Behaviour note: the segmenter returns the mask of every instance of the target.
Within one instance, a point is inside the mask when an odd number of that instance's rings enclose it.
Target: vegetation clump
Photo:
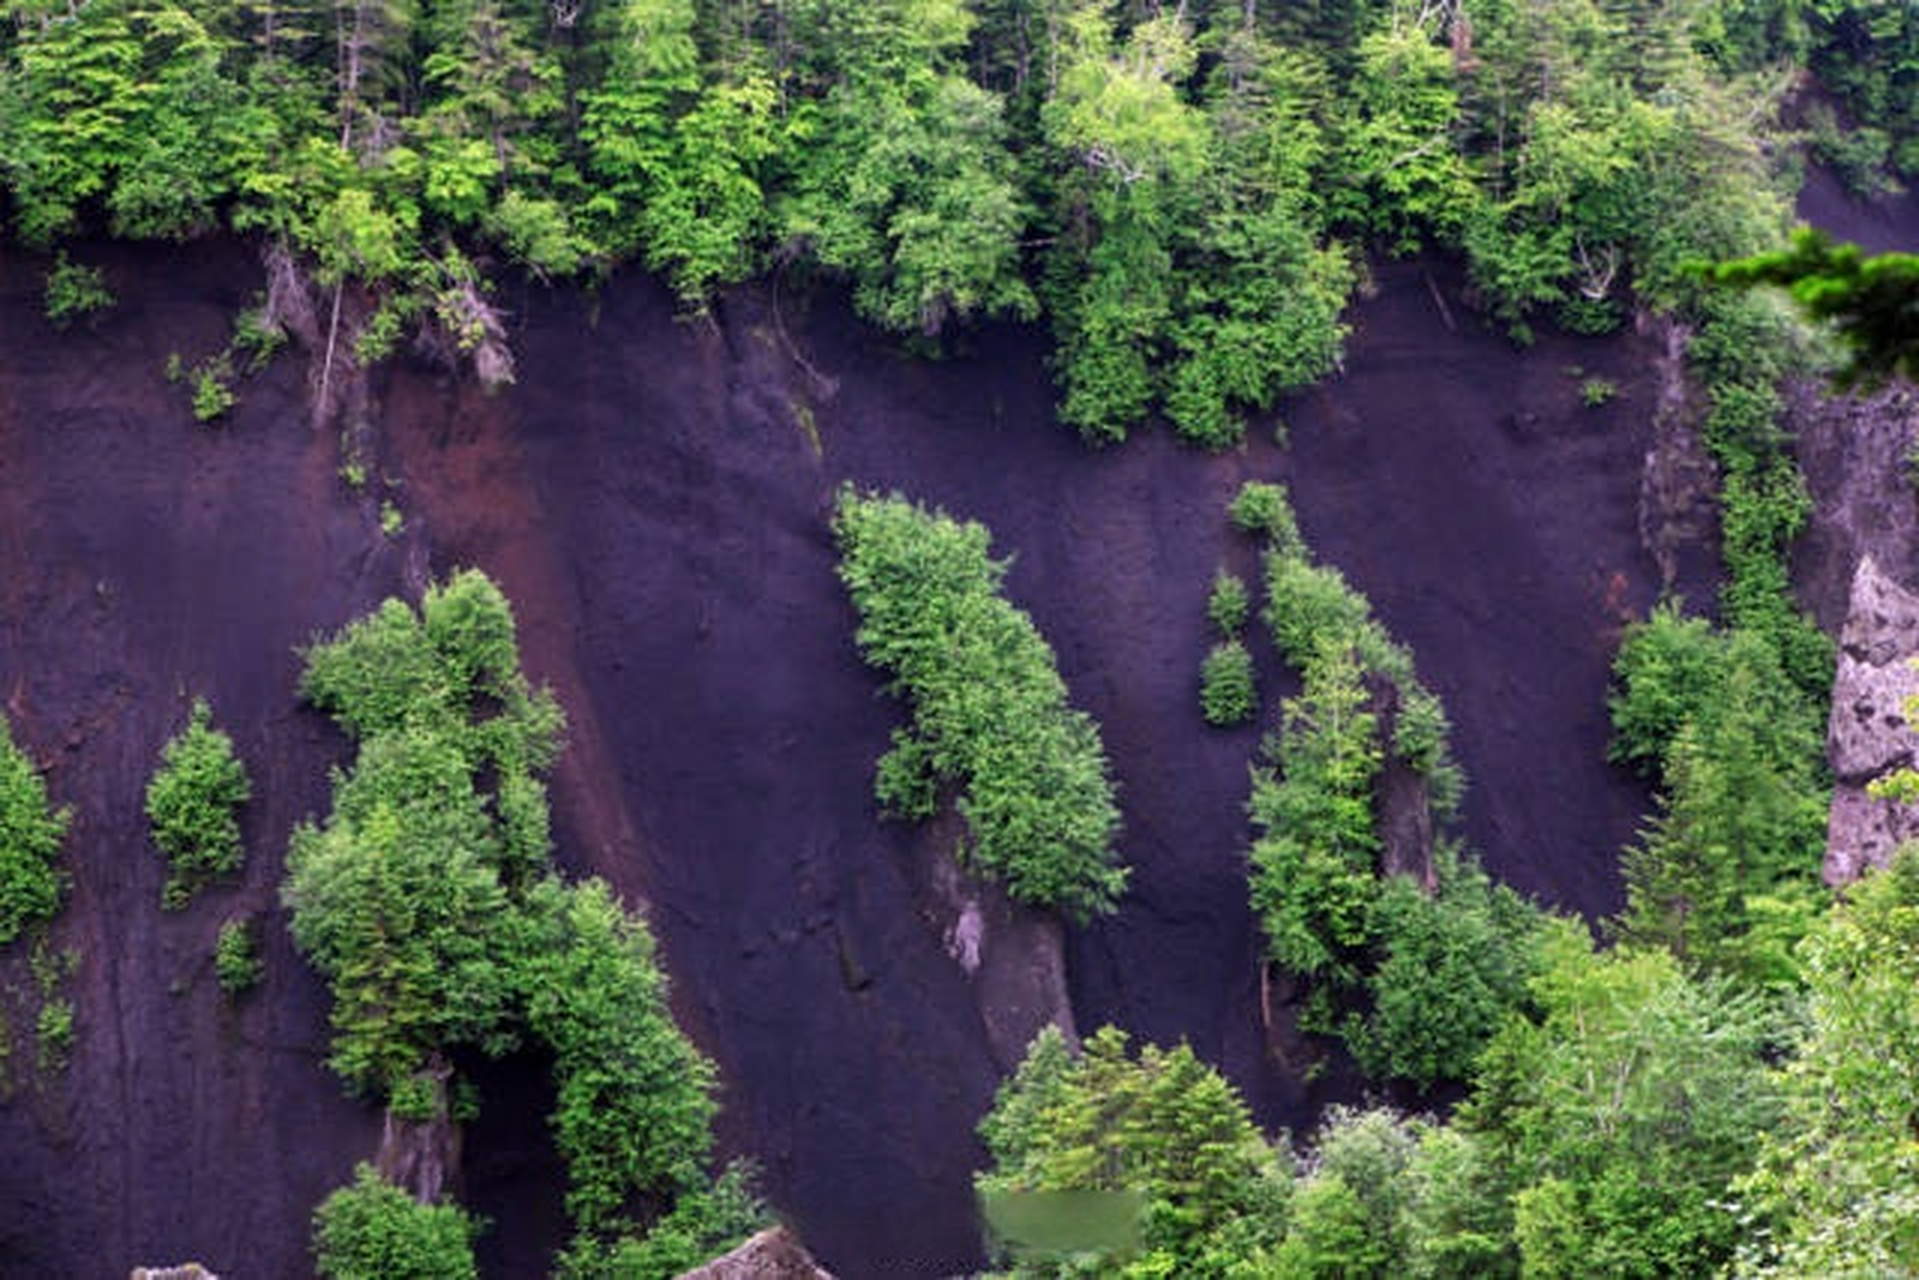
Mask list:
[[[1208,653],[1201,670],[1201,710],[1207,723],[1216,727],[1224,727],[1247,723],[1257,714],[1258,704],[1257,684],[1252,658],[1244,644],[1236,638],[1218,642]]]
[[[481,1225],[457,1206],[419,1204],[403,1190],[384,1181],[370,1164],[357,1165],[352,1183],[331,1193],[315,1213],[313,1244],[316,1271],[323,1280],[478,1280],[472,1245]]]
[[[903,498],[867,496],[848,488],[840,494],[833,527],[841,552],[840,573],[861,619],[855,638],[869,663],[888,672],[912,708],[913,724],[898,731],[876,770],[875,794],[892,812],[914,820],[932,816],[945,788],[953,788],[970,837],[962,855],[971,868],[1001,880],[1013,898],[1082,917],[1113,910],[1128,878],[1112,847],[1120,821],[1103,747],[1092,719],[1070,707],[1050,649],[1028,616],[999,594],[1007,562],[992,560],[986,528],[917,506]]]
[[[0,717],[0,946],[13,941],[27,925],[51,919],[59,910],[66,886],[65,874],[54,864],[71,821],[70,811],[51,805],[45,782],[26,753],[14,743],[9,725]]]
[[[72,261],[65,250],[58,251],[46,274],[44,307],[47,318],[58,328],[68,328],[75,320],[88,319],[113,306],[117,300],[105,283],[101,269]]]
[[[417,610],[396,599],[307,651],[302,691],[361,741],[354,766],[336,777],[333,811],[324,825],[305,824],[293,836],[284,891],[294,939],[333,986],[333,1067],[357,1090],[385,1098],[401,1119],[435,1119],[446,1105],[446,1089],[432,1087],[456,1047],[501,1054],[532,1038],[553,1053],[558,1102],[552,1122],[568,1172],[567,1208],[576,1233],[567,1255],[574,1274],[625,1274],[596,1270],[607,1258],[654,1250],[677,1259],[696,1247],[722,1251],[738,1238],[740,1195],[721,1195],[707,1172],[714,1110],[712,1069],[672,1024],[650,934],[598,880],[566,885],[551,873],[544,771],[557,755],[563,716],[548,692],[532,688],[521,673],[513,616],[497,586],[467,570],[428,590]]]
[[[1139,1199],[1131,1208],[1138,1252],[1121,1267],[1110,1257],[1107,1274],[1217,1276],[1281,1233],[1291,1163],[1266,1145],[1232,1086],[1184,1045],[1170,1051],[1148,1044],[1135,1052],[1119,1029],[1104,1027],[1075,1052],[1056,1028],[1048,1026],[1035,1038],[1017,1072],[1004,1085],[979,1130],[994,1165],[974,1181],[987,1202],[1070,1192],[1134,1193]],[[1069,1264],[1031,1255],[1022,1259],[1020,1274],[1072,1274]]]
[[[1250,614],[1250,598],[1244,579],[1221,568],[1216,574],[1207,602],[1207,616],[1222,638],[1230,639],[1240,635]]]
[[[224,922],[217,935],[214,956],[216,978],[222,991],[230,998],[237,998],[256,986],[263,972],[263,964],[257,953],[251,922],[243,918]]]
[[[195,893],[209,883],[237,872],[245,859],[238,813],[251,795],[251,784],[243,764],[235,754],[230,736],[212,726],[211,709],[203,699],[194,700],[186,727],[162,747],[160,766],[146,788],[145,808],[155,843],[168,860],[169,872],[162,896],[163,905],[171,910],[185,907]]]
[[[1485,876],[1470,857],[1438,838],[1424,867],[1388,867],[1378,816],[1380,779],[1389,766],[1421,778],[1429,811],[1443,819],[1454,810],[1463,783],[1448,749],[1449,726],[1442,704],[1417,679],[1410,654],[1390,638],[1336,569],[1315,563],[1300,537],[1283,487],[1261,484],[1243,489],[1230,514],[1241,527],[1268,531],[1266,617],[1280,654],[1302,671],[1303,691],[1282,704],[1280,729],[1266,744],[1266,766],[1256,769],[1249,810],[1255,831],[1250,860],[1250,896],[1272,961],[1302,984],[1304,1027],[1339,1036],[1369,1075],[1405,1079],[1423,1088],[1469,1077],[1476,1056],[1509,1012],[1525,1003],[1539,912]]]

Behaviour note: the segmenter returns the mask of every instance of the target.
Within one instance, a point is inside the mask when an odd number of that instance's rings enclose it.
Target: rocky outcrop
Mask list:
[[[1869,555],[1894,581],[1919,583],[1919,501],[1915,501],[1913,458],[1919,443],[1919,396],[1901,386],[1870,396],[1834,396],[1821,384],[1799,384],[1788,388],[1788,427],[1813,505],[1806,531],[1794,552],[1794,568],[1799,597],[1812,609],[1820,625],[1831,634],[1843,624],[1850,607],[1847,587],[1862,559]]]
[[[784,1227],[775,1227],[755,1235],[730,1252],[681,1276],[678,1280],[833,1280],[831,1274],[819,1267],[804,1247]]]
[[[1048,1024],[1056,1025],[1072,1040],[1077,1032],[1066,981],[1064,945],[1060,922],[1050,914],[1014,903],[999,884],[969,875],[959,867],[951,852],[964,837],[958,818],[950,816],[929,825],[920,840],[915,870],[922,918],[939,929],[946,954],[963,970],[976,990],[980,1017],[993,1058],[1008,1073],[1021,1063],[1033,1038]]]
[[[1841,637],[1826,750],[1837,782],[1830,814],[1824,874],[1829,883],[1847,883],[1872,866],[1883,865],[1900,843],[1919,837],[1919,807],[1873,797],[1868,789],[1875,780],[1914,763],[1919,740],[1907,719],[1907,704],[1919,691],[1919,598],[1895,582],[1867,554],[1853,576],[1850,606]]]

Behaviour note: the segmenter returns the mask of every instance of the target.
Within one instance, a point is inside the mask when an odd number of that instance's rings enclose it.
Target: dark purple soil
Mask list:
[[[233,1274],[300,1275],[310,1208],[377,1143],[377,1117],[346,1099],[323,1067],[326,995],[289,946],[275,899],[282,847],[293,822],[325,806],[325,769],[342,744],[323,721],[294,704],[295,645],[397,586],[392,558],[336,489],[333,442],[302,426],[298,372],[289,365],[250,387],[246,406],[218,433],[198,428],[161,371],[169,350],[195,358],[219,346],[252,268],[231,246],[166,255],[90,252],[125,302],[98,329],[55,337],[38,314],[38,275],[21,257],[0,255],[0,688],[21,743],[46,767],[54,796],[76,813],[66,857],[75,889],[52,940],[79,953],[76,1041],[69,1070],[47,1078],[34,1070],[32,983],[23,958],[6,961],[9,1099],[0,1112],[0,1276],[98,1276],[196,1257]],[[251,769],[257,797],[243,823],[251,857],[241,885],[208,893],[183,913],[159,910],[165,863],[146,840],[141,795],[161,743],[181,726],[192,695],[207,696]],[[213,941],[223,919],[249,911],[261,916],[266,979],[238,1008],[223,1000],[212,970]]]
[[[1855,242],[1871,253],[1919,251],[1919,237],[1914,234],[1919,225],[1919,190],[1865,202],[1850,194],[1829,171],[1815,166],[1808,171],[1806,182],[1798,197],[1796,207],[1800,219],[1842,241]]]
[[[1067,935],[1073,1003],[1083,1029],[1113,1020],[1154,1041],[1187,1040],[1236,1079],[1265,1123],[1304,1123],[1317,1096],[1268,1057],[1244,885],[1246,767],[1259,731],[1206,731],[1196,705],[1205,593],[1217,564],[1256,569],[1222,508],[1244,478],[1289,479],[1307,536],[1367,594],[1451,708],[1471,789],[1464,828],[1492,868],[1529,891],[1589,912],[1616,902],[1612,860],[1643,808],[1644,794],[1605,763],[1604,675],[1620,622],[1649,603],[1655,571],[1638,546],[1637,504],[1652,396],[1648,343],[1547,338],[1522,354],[1449,299],[1451,328],[1417,266],[1388,267],[1360,316],[1345,376],[1288,409],[1292,443],[1207,458],[1156,434],[1094,453],[1052,424],[1042,341],[1031,330],[990,329],[944,364],[909,361],[830,304],[747,292],[710,322],[683,321],[653,283],[623,277],[594,300],[530,290],[512,298],[522,384],[496,400],[419,368],[386,379],[381,464],[410,532],[383,540],[373,497],[353,497],[334,479],[334,442],[303,427],[292,361],[251,385],[234,426],[199,430],[158,374],[167,350],[209,350],[253,278],[244,254],[215,248],[186,258],[110,257],[110,280],[130,302],[92,333],[55,337],[40,320],[26,263],[0,258],[0,666],[15,723],[81,817],[70,848],[79,888],[58,935],[84,951],[73,1071],[0,1109],[0,1274],[87,1274],[194,1255],[237,1274],[296,1275],[310,1206],[376,1143],[374,1117],[344,1101],[322,1067],[324,993],[286,948],[272,901],[288,826],[325,803],[324,768],[344,744],[294,701],[295,643],[364,609],[402,582],[405,552],[424,546],[434,572],[477,563],[516,600],[528,668],[567,704],[571,742],[554,784],[561,861],[649,905],[685,1024],[722,1068],[724,1149],[759,1160],[769,1198],[843,1277],[942,1275],[978,1261],[967,1182],[981,1155],[972,1131],[999,1080],[973,990],[914,897],[913,833],[877,818],[869,771],[900,714],[855,652],[825,517],[840,482],[897,489],[987,523],[1014,564],[1007,587],[1051,639],[1076,702],[1100,720],[1122,793],[1135,889],[1116,918]],[[138,799],[153,755],[193,692],[208,692],[256,772],[247,883],[175,917],[157,911],[161,863],[142,838]],[[469,1198],[502,1223],[486,1251],[491,1275],[532,1274],[557,1224],[534,1072],[511,1064],[484,1077],[491,1114],[469,1135]],[[219,920],[240,903],[272,913],[268,981],[236,1015],[220,1004],[207,959]],[[1581,377],[1608,376],[1621,393],[1601,410],[1580,405]],[[1268,691],[1283,687],[1262,646]]]

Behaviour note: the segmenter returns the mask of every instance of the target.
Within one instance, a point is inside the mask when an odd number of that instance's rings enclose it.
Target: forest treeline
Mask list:
[[[1819,152],[1865,187],[1919,168],[1910,132],[1919,89],[1919,17],[1908,6],[1821,0],[1312,0],[1286,4],[1077,0],[285,0],[10,0],[0,32],[0,160],[8,225],[23,244],[50,249],[91,234],[170,241],[226,228],[260,237],[279,266],[322,288],[325,351],[369,359],[423,330],[496,381],[512,376],[491,285],[509,268],[560,279],[643,262],[697,309],[723,286],[769,270],[842,278],[869,320],[929,345],[973,316],[1045,317],[1056,337],[1061,417],[1093,438],[1114,439],[1154,412],[1207,445],[1236,440],[1245,415],[1336,366],[1345,307],[1368,252],[1442,245],[1465,256],[1479,301],[1522,336],[1540,317],[1588,331],[1612,327],[1635,303],[1682,307],[1698,294],[1684,263],[1749,253],[1777,243],[1787,216],[1780,107],[1800,68],[1814,67],[1853,120],[1811,111]],[[105,300],[98,281],[61,256],[48,301],[61,316]],[[255,341],[286,320],[269,307],[242,332]]]

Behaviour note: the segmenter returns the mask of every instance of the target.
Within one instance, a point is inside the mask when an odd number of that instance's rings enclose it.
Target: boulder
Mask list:
[[[833,1280],[831,1274],[821,1268],[796,1238],[783,1227],[776,1227],[756,1234],[728,1253],[682,1275],[678,1280]]]
[[[1872,866],[1883,865],[1901,842],[1919,837],[1919,807],[1872,797],[1869,784],[1893,771],[1914,765],[1919,741],[1907,719],[1906,704],[1919,695],[1919,596],[1896,584],[1869,555],[1862,557],[1853,579],[1850,604],[1841,636],[1826,749],[1837,782],[1830,814],[1824,874],[1829,883],[1847,883]]]

